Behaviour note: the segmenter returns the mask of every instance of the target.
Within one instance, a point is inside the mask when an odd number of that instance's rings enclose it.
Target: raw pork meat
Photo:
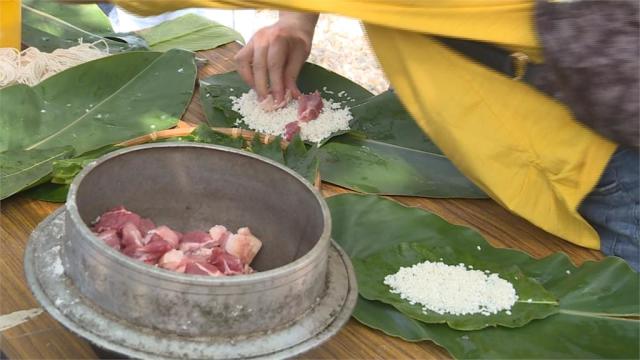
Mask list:
[[[141,220],[140,216],[125,209],[125,208],[121,206],[110,210],[100,216],[97,220],[97,222],[94,226],[94,231],[98,232],[102,232],[106,230],[113,230],[120,232],[126,223],[129,222],[133,223],[137,228],[140,224]]]
[[[318,118],[324,106],[323,101],[319,92],[316,91],[312,93],[300,95],[298,99],[298,117],[296,121],[293,121],[285,125],[284,140],[290,141],[296,134],[300,132],[300,122],[306,123]]]
[[[100,233],[99,233],[98,237],[103,240],[106,244],[113,248],[119,251],[121,247],[120,243],[120,239],[118,235],[116,230],[109,229],[111,230],[106,230]]]
[[[224,248],[226,252],[239,258],[242,263],[246,264],[250,264],[260,249],[262,244],[260,240],[254,236],[247,227],[239,228],[236,235],[234,235],[225,243]]]
[[[323,108],[323,102],[320,94],[317,90],[313,93],[307,94],[302,94],[298,99],[298,120],[304,122],[308,122],[317,118],[320,114]]]
[[[213,226],[208,232],[202,231],[193,231],[182,234],[163,225],[157,227],[151,220],[143,218],[121,206],[108,211],[97,219],[92,229],[106,244],[128,256],[149,264],[165,269],[183,273],[213,276],[220,276],[252,273],[254,271],[249,265],[260,249],[262,244],[260,240],[254,236],[247,227],[240,228],[235,235],[225,227],[220,225]]]
[[[284,138],[285,140],[290,141],[292,140],[294,136],[300,132],[300,127],[298,123],[298,121],[294,121],[285,125],[285,129]]]

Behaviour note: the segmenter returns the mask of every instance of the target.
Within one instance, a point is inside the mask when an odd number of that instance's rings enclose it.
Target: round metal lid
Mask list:
[[[356,304],[357,292],[355,275],[349,259],[333,240],[329,252],[327,279],[327,287],[324,297],[319,299],[317,304],[297,321],[281,328],[245,337],[225,337],[222,329],[220,337],[184,337],[133,325],[123,319],[119,319],[103,311],[84,298],[65,274],[61,259],[61,250],[64,239],[64,207],[55,212],[39,224],[30,237],[25,253],[24,265],[27,282],[36,298],[48,313],[70,330],[100,347],[132,358],[159,359],[190,358],[197,359],[272,358],[287,358],[308,351],[329,339],[347,322]],[[300,334],[314,334],[301,338]]]

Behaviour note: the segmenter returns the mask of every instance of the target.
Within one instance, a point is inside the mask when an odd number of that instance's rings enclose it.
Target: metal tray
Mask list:
[[[28,285],[36,298],[47,312],[71,331],[104,349],[132,358],[159,359],[187,358],[194,359],[277,358],[288,358],[305,352],[324,342],[337,333],[349,318],[357,300],[356,279],[348,257],[333,240],[329,252],[326,293],[316,305],[297,321],[280,328],[244,337],[225,337],[222,329],[222,336],[208,337],[186,337],[133,325],[125,319],[119,319],[99,308],[82,296],[65,274],[61,258],[62,245],[65,239],[64,228],[64,206],[44,220],[32,233],[25,251],[24,267]]]

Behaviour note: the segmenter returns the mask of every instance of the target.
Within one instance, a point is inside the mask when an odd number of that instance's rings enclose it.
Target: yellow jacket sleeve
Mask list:
[[[243,1],[190,0],[170,1],[163,0],[149,1],[117,0],[118,4],[137,13],[149,15],[183,7],[268,8],[334,13],[362,19],[373,47],[384,70],[405,105],[422,128],[462,172],[503,206],[549,232],[574,243],[596,249],[600,247],[597,232],[576,212],[579,204],[595,185],[615,149],[615,145],[575,121],[566,107],[528,86],[471,61],[428,36],[439,35],[484,41],[523,51],[539,60],[539,47],[533,25],[533,0],[283,0]]]
[[[266,0],[259,1],[225,0],[114,0],[118,5],[136,13],[144,15],[153,15],[172,10],[188,7],[249,8],[265,8],[338,14],[361,19],[366,23],[401,30],[423,33],[427,33],[487,41],[522,48],[536,48],[536,41],[530,17],[533,4],[532,0],[353,0]],[[518,24],[518,31],[513,31],[512,24]]]

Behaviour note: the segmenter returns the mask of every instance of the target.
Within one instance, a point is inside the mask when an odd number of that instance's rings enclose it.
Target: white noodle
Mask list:
[[[37,84],[43,80],[68,68],[108,55],[108,46],[105,41],[101,40],[93,43],[80,43],[79,45],[66,49],[57,49],[50,53],[42,52],[36,48],[32,47],[28,48],[21,52],[13,48],[0,48],[0,88],[19,83],[32,86]],[[100,49],[95,44],[101,44],[106,48],[106,52]]]

